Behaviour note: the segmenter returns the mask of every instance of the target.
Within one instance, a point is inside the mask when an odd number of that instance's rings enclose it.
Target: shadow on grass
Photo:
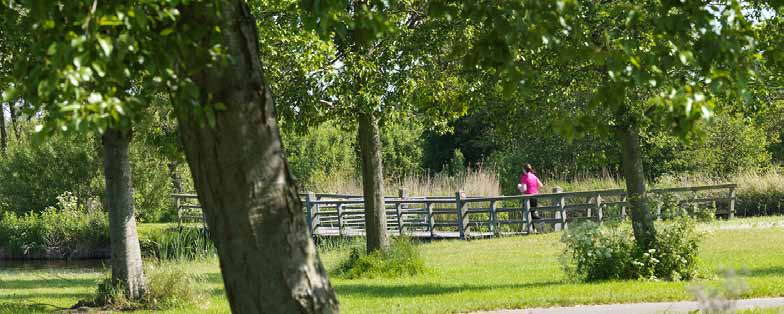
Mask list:
[[[0,281],[0,289],[19,290],[30,289],[53,288],[65,288],[97,287],[97,279],[69,279],[65,278],[63,279],[47,278],[43,277],[39,279],[18,279],[4,280]]]
[[[425,284],[418,284],[404,285],[400,284],[386,285],[364,284],[340,284],[335,286],[338,295],[355,295],[365,297],[376,297],[380,298],[393,297],[410,297],[447,294],[463,292],[480,291],[500,289],[515,289],[540,288],[562,284],[562,282],[541,282],[539,283],[513,284],[487,285],[475,285],[471,284],[455,285]]]
[[[40,293],[20,294],[0,295],[0,299],[4,301],[9,301],[13,300],[22,301],[28,301],[33,303],[36,301],[46,299],[69,299],[73,300],[74,305],[79,299],[87,299],[92,297],[91,293],[82,293],[60,292],[42,292]]]
[[[16,303],[0,303],[0,314],[6,314],[29,313],[50,313],[51,309],[43,305],[34,304]]]
[[[784,266],[771,266],[773,267],[750,269],[747,276],[752,277],[767,277],[771,276],[778,277],[784,277]]]

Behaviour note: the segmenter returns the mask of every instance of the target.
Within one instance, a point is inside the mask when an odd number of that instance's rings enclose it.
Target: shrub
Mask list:
[[[49,207],[39,213],[29,212],[23,215],[18,215],[12,212],[5,212],[0,220],[0,243],[4,243],[7,253],[14,257],[46,257],[50,255],[66,258],[81,254],[89,254],[91,250],[106,248],[109,244],[108,216],[99,210],[87,210],[78,204],[75,197],[68,192],[58,197],[58,207]]]
[[[653,248],[645,250],[636,245],[631,227],[628,223],[598,225],[592,222],[585,222],[569,230],[561,237],[566,246],[562,261],[565,271],[585,281],[620,279],[660,279],[671,280],[692,279],[696,274],[696,264],[699,236],[696,232],[693,220],[686,218],[679,218],[669,222],[658,223],[657,238]]]
[[[412,240],[405,238],[399,238],[393,240],[389,248],[383,251],[376,251],[370,254],[364,254],[360,248],[352,248],[351,252],[348,258],[340,264],[336,270],[336,275],[342,277],[351,279],[364,278],[387,277],[393,278],[398,277],[411,276],[425,272],[424,262],[420,255],[417,247]]]
[[[652,169],[652,175],[687,173],[701,173],[716,177],[724,176],[728,172],[752,171],[768,167],[771,163],[771,154],[767,150],[768,136],[763,128],[747,121],[742,117],[737,117],[725,114],[720,114],[707,123],[700,123],[697,127],[700,132],[690,137],[687,144],[666,132],[646,135],[645,142],[647,153],[645,157],[646,169]],[[700,138],[699,134],[705,134]]]
[[[171,195],[174,191],[171,182],[169,170],[167,166],[167,162],[163,157],[151,152],[153,149],[137,141],[132,143],[130,154],[130,162],[132,166],[132,176],[134,192],[133,195],[135,210],[137,219],[141,222],[168,222],[175,221],[177,216],[175,212]]]
[[[140,300],[130,300],[125,294],[124,285],[112,285],[110,275],[100,281],[93,299],[88,301],[79,301],[80,305],[104,307],[119,310],[135,310],[139,309],[160,310],[193,306],[206,307],[205,301],[209,300],[204,291],[197,289],[205,283],[205,277],[184,270],[176,265],[157,263],[145,263],[146,286],[147,290]]]
[[[57,197],[70,190],[81,200],[86,200],[94,196],[101,194],[103,181],[99,177],[101,169],[97,143],[93,140],[60,135],[53,137],[42,143],[38,144],[23,142],[12,146],[5,157],[0,159],[0,210],[13,211],[20,215],[30,211],[39,212],[50,206],[55,206],[57,202]]]
[[[589,221],[578,225],[574,228],[569,229],[562,237],[562,242],[566,243],[566,251],[562,263],[567,273],[573,273],[577,274],[586,281],[609,279],[624,279],[632,276],[635,271],[632,267],[635,251],[634,243],[630,237],[631,233],[627,225],[621,225],[615,224],[602,227],[595,223]]]

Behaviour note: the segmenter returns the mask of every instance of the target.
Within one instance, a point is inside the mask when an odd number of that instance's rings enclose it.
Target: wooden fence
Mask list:
[[[569,224],[583,220],[602,221],[626,218],[627,201],[625,189],[572,192],[554,192],[532,196],[526,195],[479,197],[467,196],[458,190],[453,197],[434,197],[408,196],[405,190],[400,190],[399,195],[385,198],[387,226],[391,234],[436,238],[457,238],[482,237],[562,230],[568,228]],[[359,195],[306,193],[301,195],[308,225],[312,234],[322,236],[356,236],[364,234],[364,200]],[[652,208],[660,219],[672,214],[673,209],[685,210],[692,214],[701,208],[711,207],[716,209],[716,214],[730,218],[734,217],[735,194],[736,184],[654,189],[649,191]],[[174,194],[181,220],[191,219],[202,219],[201,214],[186,213],[199,207],[194,201],[195,195],[185,194]],[[538,207],[532,207],[533,198],[537,201]]]

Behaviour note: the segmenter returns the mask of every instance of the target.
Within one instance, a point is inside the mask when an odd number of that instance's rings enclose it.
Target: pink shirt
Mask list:
[[[525,194],[538,194],[541,184],[538,178],[533,173],[529,172],[521,175],[519,184],[524,184],[526,187]]]

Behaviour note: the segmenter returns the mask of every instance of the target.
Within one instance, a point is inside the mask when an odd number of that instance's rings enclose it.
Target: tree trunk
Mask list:
[[[184,147],[199,199],[206,216],[209,233],[217,248],[227,296],[233,313],[338,313],[338,301],[309,234],[297,188],[284,157],[271,92],[263,77],[258,48],[259,41],[255,21],[244,1],[234,0],[221,3],[220,42],[231,59],[231,63],[215,65],[201,72],[189,73],[202,95],[202,104],[221,103],[225,108],[215,113],[213,126],[203,126],[205,117],[193,111],[190,104],[177,104],[176,108]],[[197,5],[184,11],[182,23],[203,27],[205,10]]]
[[[102,136],[104,171],[106,183],[106,201],[108,209],[111,244],[112,283],[116,285],[121,284],[125,287],[127,295],[130,299],[138,299],[145,293],[145,284],[140,247],[137,233],[134,210],[131,171],[129,159],[129,147],[131,140],[131,130],[108,129]]]
[[[623,171],[626,183],[627,196],[631,209],[631,217],[635,239],[639,246],[646,250],[653,247],[656,240],[656,232],[654,224],[654,218],[649,209],[646,192],[646,188],[640,141],[637,127],[632,125],[618,128],[617,133],[621,143]]]
[[[177,171],[178,166],[178,162],[172,161],[173,162],[169,162],[167,166],[169,171],[169,174],[174,194],[175,193],[182,193],[182,187],[181,178],[178,172]]]
[[[362,163],[362,171],[363,195],[365,202],[365,225],[367,240],[367,252],[369,253],[376,250],[388,248],[389,244],[386,219],[386,213],[384,199],[384,186],[380,136],[377,117],[371,113],[363,113],[358,118],[358,138]]]
[[[5,105],[4,104],[0,104],[0,155],[1,153],[4,157],[5,156],[7,149],[7,135],[6,131],[5,110]]]
[[[21,132],[17,124],[18,117],[15,106],[15,103],[11,102],[13,103],[9,103],[9,109],[11,125],[13,131],[17,142],[20,140],[20,132]]]

